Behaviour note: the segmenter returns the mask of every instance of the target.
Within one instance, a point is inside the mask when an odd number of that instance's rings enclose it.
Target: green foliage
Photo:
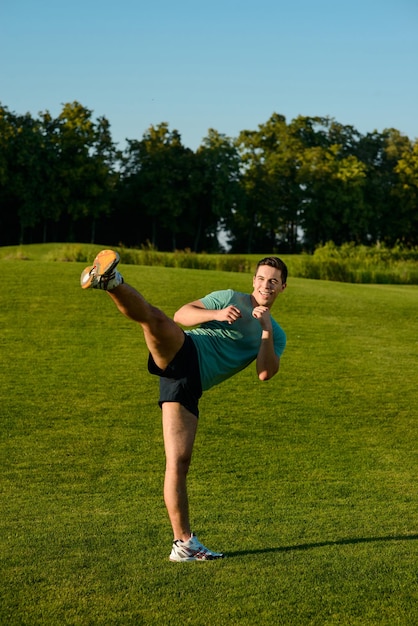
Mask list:
[[[358,283],[409,284],[418,284],[418,248],[410,248],[400,245],[390,248],[383,244],[375,246],[359,246],[352,243],[337,247],[334,243],[330,242],[317,248],[313,255],[303,254],[300,258],[300,264],[297,271],[298,276],[309,278]]]
[[[151,126],[141,141],[128,141],[128,146],[122,162],[123,168],[123,178],[130,190],[131,214],[139,213],[138,208],[147,216],[149,224],[147,233],[153,245],[159,244],[158,235],[162,229],[171,231],[171,238],[170,247],[176,247],[176,237],[179,230],[184,227],[183,222],[179,219],[182,215],[184,206],[188,205],[188,194],[187,179],[189,175],[189,151],[182,145],[180,136],[177,131],[169,132],[168,124],[164,123],[155,127]]]
[[[288,343],[277,378],[260,384],[252,367],[205,395],[190,478],[191,512],[195,531],[208,546],[228,552],[223,562],[179,564],[168,563],[171,535],[162,499],[163,456],[157,381],[146,373],[146,350],[136,327],[117,313],[106,293],[81,291],[77,280],[85,264],[0,260],[3,282],[1,299],[2,355],[0,362],[1,582],[0,623],[10,626],[112,625],[119,626],[288,624],[383,626],[410,626],[418,621],[416,502],[417,498],[416,411],[417,363],[413,349],[417,334],[417,287],[342,284],[293,278],[275,306],[274,315],[287,331]],[[231,287],[247,292],[252,276],[224,272],[124,265],[125,278],[170,315],[182,304],[213,289]]]
[[[0,220],[2,241],[7,243],[10,239],[24,243],[29,232],[38,232],[38,239],[47,241],[48,227],[52,232],[57,223],[69,224],[65,234],[67,240],[74,240],[74,225],[82,219],[88,219],[84,225],[86,241],[94,241],[95,221],[109,212],[111,195],[116,182],[115,171],[116,149],[111,139],[109,124],[105,118],[92,119],[92,112],[77,102],[65,105],[56,120],[46,111],[35,121],[30,115],[16,116],[0,105],[0,150],[2,157],[0,167],[0,201],[2,205]],[[12,235],[15,224],[12,217],[17,217],[18,231]]]
[[[18,116],[0,105],[0,244],[47,241],[109,241],[112,246],[139,247],[149,241],[161,250],[189,249],[198,252],[223,252],[224,241],[233,254],[275,251],[295,253],[303,249],[311,250],[330,239],[339,245],[352,241],[361,244],[384,242],[391,247],[398,241],[417,246],[417,188],[418,173],[417,144],[393,128],[363,135],[350,126],[344,126],[329,118],[299,116],[289,123],[284,116],[275,113],[255,130],[242,130],[235,140],[211,129],[195,152],[183,146],[179,130],[170,130],[167,121],[150,127],[140,139],[127,139],[127,147],[121,152],[111,139],[110,124],[104,116],[94,120],[92,111],[77,102],[64,104],[60,115],[54,120],[47,110],[34,120],[29,114]]]

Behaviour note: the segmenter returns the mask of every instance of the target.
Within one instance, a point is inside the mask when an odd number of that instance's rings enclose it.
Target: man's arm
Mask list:
[[[177,323],[188,327],[193,326],[210,321],[223,321],[231,324],[242,315],[241,314],[238,308],[232,305],[229,306],[224,309],[206,309],[200,300],[197,300],[184,305],[174,314],[174,321]]]
[[[276,354],[274,350],[273,335],[272,331],[263,330],[260,347],[256,361],[256,367],[259,380],[264,381],[271,379],[279,370],[280,363],[280,359]]]
[[[270,313],[266,307],[259,306],[253,310],[253,317],[258,319],[262,327],[262,334],[260,347],[256,360],[256,368],[259,380],[264,381],[271,379],[279,370],[280,363],[280,359],[276,354],[274,348],[273,331]]]

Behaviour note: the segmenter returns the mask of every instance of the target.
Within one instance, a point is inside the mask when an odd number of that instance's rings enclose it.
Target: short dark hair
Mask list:
[[[281,274],[282,282],[283,284],[287,282],[288,270],[286,265],[281,259],[277,257],[272,256],[270,257],[266,257],[260,260],[257,264],[255,273],[256,275],[260,266],[266,265],[274,268],[280,270]]]

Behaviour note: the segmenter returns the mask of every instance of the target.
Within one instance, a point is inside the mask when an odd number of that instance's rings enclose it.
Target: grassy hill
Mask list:
[[[31,263],[3,257],[0,320],[2,330],[0,370],[1,578],[0,623],[9,625],[199,625],[310,624],[409,625],[418,622],[417,560],[418,556],[417,492],[417,386],[418,286],[346,284],[290,277],[288,288],[276,303],[272,313],[287,332],[288,342],[279,375],[267,383],[258,383],[253,366],[203,396],[198,436],[190,476],[191,515],[195,531],[207,546],[227,552],[223,562],[174,564],[167,561],[172,538],[162,498],[164,462],[156,379],[146,373],[146,353],[140,330],[117,313],[106,293],[81,291],[78,280],[85,262],[52,263],[30,248]],[[124,263],[121,267],[126,280],[168,313],[214,289],[230,287],[245,291],[252,289],[249,273],[142,266]]]

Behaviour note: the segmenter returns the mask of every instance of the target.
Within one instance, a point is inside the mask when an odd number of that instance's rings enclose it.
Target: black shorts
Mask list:
[[[155,363],[151,355],[149,355],[148,364],[149,373],[160,376],[160,391],[159,404],[161,408],[164,402],[178,402],[194,415],[199,416],[198,402],[202,394],[202,390],[197,350],[192,339],[189,335],[185,334],[185,340],[182,347],[165,370],[161,370]]]

